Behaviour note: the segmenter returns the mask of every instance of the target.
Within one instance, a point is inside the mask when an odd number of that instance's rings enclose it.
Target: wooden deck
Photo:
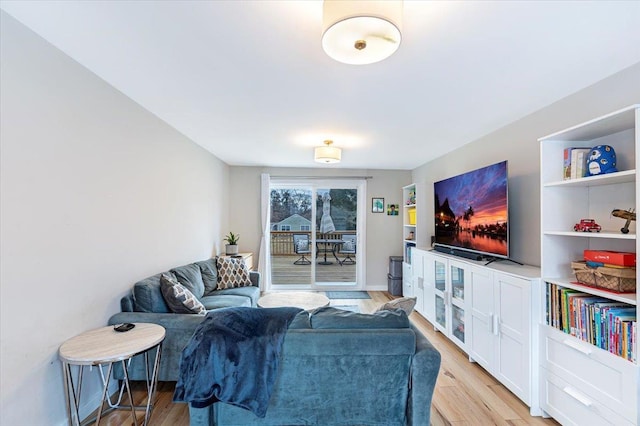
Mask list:
[[[299,254],[295,256],[279,255],[271,257],[272,277],[272,284],[282,285],[309,284],[311,281],[311,265],[297,265],[293,263],[300,258]],[[329,252],[326,259],[333,262],[329,265],[322,265],[317,263],[324,260],[321,253],[315,261],[316,267],[316,282],[324,283],[325,282],[355,282],[356,278],[356,264],[348,264],[340,265]],[[338,256],[341,261],[344,257],[342,254]]]

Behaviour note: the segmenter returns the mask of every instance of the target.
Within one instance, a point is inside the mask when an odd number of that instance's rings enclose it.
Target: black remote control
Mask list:
[[[114,330],[118,332],[126,332],[134,328],[135,326],[135,324],[131,323],[123,323],[125,324],[120,324],[114,325]]]

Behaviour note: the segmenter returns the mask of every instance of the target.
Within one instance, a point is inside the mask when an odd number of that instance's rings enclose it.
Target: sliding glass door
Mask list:
[[[364,229],[364,201],[365,182],[360,180],[314,180],[272,179],[270,187],[270,213],[271,289],[325,290],[348,289],[359,289],[364,287],[362,280],[364,265],[362,250],[364,246],[363,235],[358,229]]]

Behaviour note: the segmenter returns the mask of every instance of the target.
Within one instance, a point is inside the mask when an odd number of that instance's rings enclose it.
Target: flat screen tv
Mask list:
[[[480,260],[485,257],[509,259],[508,184],[507,160],[494,164],[471,171],[434,183],[435,213],[435,234],[434,249]]]

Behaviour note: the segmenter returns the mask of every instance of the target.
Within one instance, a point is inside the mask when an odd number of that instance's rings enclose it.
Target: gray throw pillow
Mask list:
[[[415,306],[417,299],[416,297],[403,297],[387,302],[379,307],[375,312],[378,312],[384,310],[391,310],[400,309],[405,312],[408,317],[411,314]]]
[[[161,291],[166,302],[172,312],[177,313],[194,314],[205,315],[207,312],[204,306],[186,287],[179,283],[176,277],[173,273],[168,272],[161,275],[160,280]]]

